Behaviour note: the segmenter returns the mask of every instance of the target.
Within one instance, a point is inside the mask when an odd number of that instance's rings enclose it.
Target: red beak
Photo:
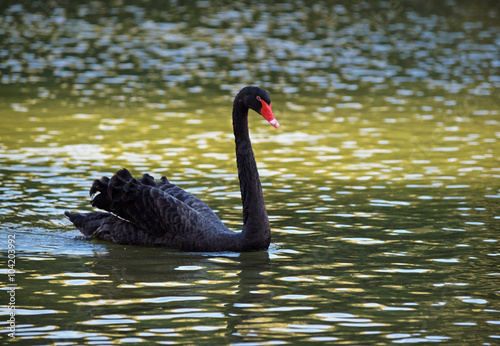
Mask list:
[[[261,101],[262,106],[260,114],[273,126],[278,129],[280,125],[279,123],[275,118],[272,112],[271,105],[269,105],[263,100],[258,96],[257,95],[257,100]]]

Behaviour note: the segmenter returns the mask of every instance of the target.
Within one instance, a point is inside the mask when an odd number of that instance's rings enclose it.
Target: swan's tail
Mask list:
[[[68,211],[65,211],[64,213],[80,232],[86,236],[91,236],[99,226],[99,223],[93,222],[87,219],[85,214],[76,213],[72,213]]]
[[[102,230],[102,226],[110,221],[114,216],[108,213],[97,212],[87,213],[71,213],[65,210],[65,214],[69,219],[75,226],[85,237],[90,239],[95,237],[100,239],[104,239]]]
[[[84,236],[85,239],[99,239],[120,244],[129,244],[151,246],[159,246],[154,236],[130,223],[115,216],[109,213],[103,212],[79,213],[71,213],[66,210],[65,214],[69,219]]]

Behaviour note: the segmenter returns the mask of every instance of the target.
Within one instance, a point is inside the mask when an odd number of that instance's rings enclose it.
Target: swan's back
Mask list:
[[[142,179],[139,180],[143,184],[153,186],[163,191],[167,194],[181,201],[193,209],[197,211],[202,214],[206,215],[206,217],[217,217],[216,215],[208,205],[197,197],[187,192],[181,188],[174,184],[169,182],[164,175],[159,181],[155,181],[153,177],[148,174],[144,174]]]
[[[229,230],[209,207],[201,200],[171,183],[164,177],[156,182],[150,175],[146,174],[139,180],[132,177],[128,170],[122,169],[115,174],[111,179],[104,177],[99,180],[95,180],[90,190],[90,194],[95,196],[91,202],[92,206],[108,211],[79,214],[65,212],[75,225],[85,236],[123,244],[129,244],[149,246],[162,246],[191,251],[240,251],[240,234]]]

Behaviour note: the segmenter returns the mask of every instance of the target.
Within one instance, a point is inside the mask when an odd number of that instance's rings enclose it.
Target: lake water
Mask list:
[[[499,143],[500,139],[500,9],[494,2],[437,1],[431,2],[392,1],[311,3],[296,0],[284,3],[200,1],[171,1],[165,4],[94,1],[80,6],[68,1],[3,2],[0,19],[0,201],[2,276],[0,339],[29,345],[116,344],[120,343],[293,344],[318,343],[370,345],[428,343],[491,345],[500,343],[499,265],[500,193]],[[268,251],[249,253],[185,253],[169,249],[128,246],[76,239],[79,233],[63,215],[64,210],[90,210],[88,190],[93,180],[127,166],[133,174],[162,175],[206,201],[230,228],[241,229],[241,208],[230,113],[234,94],[246,84],[258,85],[270,91],[275,116],[282,125],[277,131],[256,114],[250,118],[251,133],[272,228],[272,244]],[[14,336],[7,320],[15,305]]]

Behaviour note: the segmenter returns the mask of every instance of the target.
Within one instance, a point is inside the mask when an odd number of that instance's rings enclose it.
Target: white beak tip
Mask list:
[[[275,119],[272,120],[268,122],[270,123],[270,124],[276,128],[279,128],[280,126],[279,122]]]

